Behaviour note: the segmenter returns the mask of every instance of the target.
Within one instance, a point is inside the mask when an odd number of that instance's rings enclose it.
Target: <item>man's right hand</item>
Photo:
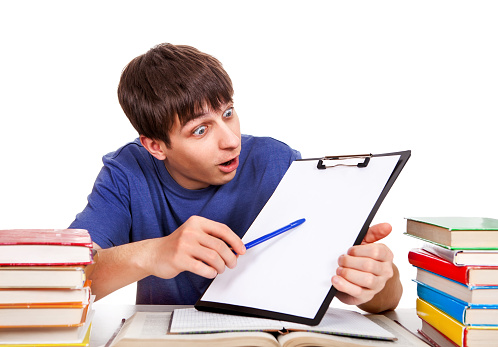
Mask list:
[[[185,270],[207,278],[213,278],[219,273],[224,272],[225,267],[234,268],[237,262],[237,256],[245,253],[246,249],[240,238],[226,225],[201,217],[193,216],[170,235],[164,237],[144,240],[102,250],[95,242],[93,247],[98,250],[98,258],[89,273],[89,278],[92,282],[92,292],[99,299],[120,288],[151,275],[163,278],[173,278]]]
[[[173,278],[185,270],[207,278],[213,278],[218,274],[224,272],[225,267],[234,268],[237,262],[237,256],[245,253],[246,249],[240,238],[227,225],[197,216],[192,216],[182,225],[170,235],[165,237],[147,240],[150,256],[146,256],[144,265],[152,275],[163,278]]]

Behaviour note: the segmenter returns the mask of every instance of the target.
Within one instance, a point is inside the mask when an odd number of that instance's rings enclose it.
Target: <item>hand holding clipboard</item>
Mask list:
[[[352,246],[361,243],[379,207],[410,156],[410,151],[394,153],[352,156],[331,156],[294,161],[272,196],[244,236],[243,241],[256,239],[266,234],[268,229],[277,229],[295,219],[306,217],[306,222],[285,236],[262,244],[238,259],[237,267],[217,276],[194,306],[200,310],[257,316],[314,325],[320,322],[336,292],[330,281],[331,275],[336,273],[338,258]]]

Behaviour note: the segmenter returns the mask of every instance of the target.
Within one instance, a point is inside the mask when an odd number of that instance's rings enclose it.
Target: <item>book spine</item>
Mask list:
[[[415,249],[410,251],[409,250],[408,258],[409,262],[414,266],[440,275],[461,283],[467,285],[469,284],[468,275],[468,266],[457,266],[428,252],[424,251],[420,249]]]
[[[436,244],[425,242],[422,247],[422,250],[429,252],[437,256],[446,260],[454,265],[456,265],[455,260],[455,256],[457,251],[445,248]]]
[[[449,339],[435,328],[430,325],[426,322],[422,320],[422,327],[417,331],[429,341],[431,346],[436,347],[441,347],[458,346],[456,343]]]
[[[435,328],[451,340],[461,347],[465,347],[464,340],[464,333],[465,329],[464,325],[460,323],[445,313],[430,304],[424,300],[417,298],[416,307],[417,315],[422,319]]]
[[[449,315],[461,323],[466,325],[466,311],[468,307],[467,303],[457,299],[445,294],[438,290],[420,282],[417,285],[417,293],[418,297],[442,311]]]

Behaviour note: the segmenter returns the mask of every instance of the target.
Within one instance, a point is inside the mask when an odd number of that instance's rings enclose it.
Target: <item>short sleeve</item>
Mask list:
[[[106,164],[101,170],[96,180],[92,191],[88,197],[88,201],[87,205],[82,212],[77,215],[70,228],[80,228],[88,230],[94,242],[103,248],[107,248],[131,242],[130,241],[131,218],[130,207],[130,197],[128,180],[123,170],[116,166]]]

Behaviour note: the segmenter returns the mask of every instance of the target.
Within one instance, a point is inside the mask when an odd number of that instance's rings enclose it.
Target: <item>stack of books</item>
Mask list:
[[[463,347],[486,346],[498,346],[498,220],[489,218],[457,217],[425,217],[423,218],[408,218],[406,234],[424,241],[421,248],[412,249],[408,256],[409,262],[417,268],[416,282],[417,286],[417,314],[422,320],[421,334],[427,338],[434,346],[458,346]]]
[[[15,230],[0,230],[0,345],[19,346],[40,346],[53,345],[76,346],[88,346],[93,315],[90,283],[86,279],[85,271],[88,265],[92,263],[92,241],[87,231],[78,229],[43,230],[37,229],[17,229]]]

